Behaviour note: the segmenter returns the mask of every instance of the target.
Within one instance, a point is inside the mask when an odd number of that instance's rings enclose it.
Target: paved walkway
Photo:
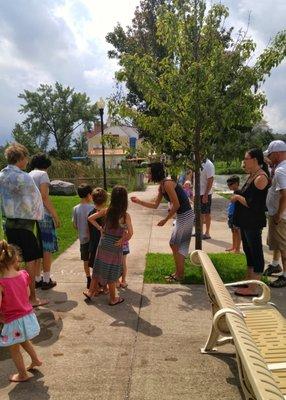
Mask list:
[[[73,245],[55,261],[53,266],[54,278],[59,282],[55,290],[40,293],[51,300],[48,306],[36,311],[41,325],[41,333],[34,341],[38,352],[44,360],[43,366],[30,381],[23,384],[10,384],[6,377],[15,369],[6,350],[0,349],[0,400],[7,400],[80,400],[106,399],[119,400],[170,400],[201,400],[213,398],[237,400],[241,399],[238,380],[238,374],[232,346],[224,348],[230,355],[220,354],[213,356],[201,355],[199,351],[207,337],[211,321],[209,307],[203,286],[163,285],[143,285],[143,273],[145,265],[145,255],[148,251],[157,252],[169,252],[168,241],[170,235],[171,223],[164,227],[156,227],[157,222],[166,212],[166,205],[162,204],[159,209],[154,211],[130,204],[135,233],[131,243],[131,253],[128,259],[129,268],[128,289],[121,292],[126,301],[118,307],[108,307],[106,296],[101,296],[88,305],[84,300],[82,294],[84,278],[79,255],[78,242]],[[223,219],[226,201],[217,197],[214,201],[216,211],[213,222],[212,239],[204,242],[204,250],[209,251],[222,251],[229,244],[230,234]],[[284,290],[274,291],[274,301],[285,310]],[[137,193],[141,198],[150,199],[156,195],[155,187],[149,186],[145,193]]]

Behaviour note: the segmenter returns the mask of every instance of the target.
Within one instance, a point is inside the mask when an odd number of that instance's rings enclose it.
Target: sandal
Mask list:
[[[183,279],[184,278],[178,278],[174,275],[170,275],[166,277],[165,278],[168,283],[181,283]]]
[[[109,303],[109,306],[114,306],[122,303],[123,301],[124,303],[124,298],[120,298],[120,296],[115,303]]]
[[[120,286],[121,288],[125,288],[124,289],[128,287],[128,285],[125,281],[125,283],[121,283]]]

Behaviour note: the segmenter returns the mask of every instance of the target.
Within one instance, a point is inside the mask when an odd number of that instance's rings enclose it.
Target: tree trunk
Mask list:
[[[195,134],[195,139],[194,143],[195,147],[194,153],[195,159],[195,200],[194,204],[195,214],[195,250],[202,250],[202,232],[201,215],[201,211],[200,188],[200,170],[201,166],[200,145],[200,129],[196,127]]]

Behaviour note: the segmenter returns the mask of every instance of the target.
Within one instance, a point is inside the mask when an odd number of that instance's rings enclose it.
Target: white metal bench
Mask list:
[[[270,303],[270,289],[262,281],[244,281],[225,285],[222,281],[210,258],[205,252],[198,250],[191,253],[191,263],[202,266],[207,293],[211,303],[213,318],[211,331],[205,346],[201,351],[205,353],[216,351],[216,347],[230,342],[235,345],[240,381],[246,400],[267,400],[286,399],[286,320],[277,309],[274,304]],[[235,303],[225,286],[239,285],[253,282],[257,283],[262,289],[262,296],[253,299],[251,303]]]

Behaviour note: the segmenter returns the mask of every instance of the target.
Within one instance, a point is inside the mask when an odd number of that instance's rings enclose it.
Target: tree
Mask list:
[[[259,89],[272,68],[276,66],[284,59],[286,52],[286,35],[284,31],[277,35],[251,67],[249,61],[255,49],[255,43],[242,31],[235,38],[232,28],[225,29],[225,21],[228,16],[228,9],[220,4],[214,4],[207,12],[205,0],[171,0],[162,6],[157,18],[157,40],[167,53],[161,60],[149,52],[144,54],[132,53],[122,53],[120,59],[121,69],[116,77],[125,83],[131,74],[148,108],[149,114],[129,107],[128,100],[120,102],[118,110],[134,119],[137,125],[148,132],[149,140],[163,152],[170,148],[181,160],[191,163],[195,173],[196,248],[201,248],[200,204],[199,190],[200,170],[202,160],[219,141],[222,145],[240,134],[241,129],[251,128],[262,119],[262,110],[266,102],[265,94]]]
[[[84,93],[76,93],[73,88],[65,87],[56,81],[55,86],[42,84],[35,92],[26,90],[18,96],[26,102],[21,105],[19,112],[23,114],[28,114],[23,124],[24,128],[28,128],[28,132],[33,139],[43,132],[48,141],[52,138],[55,140],[57,155],[65,159],[70,152],[71,143],[73,133],[82,125],[88,127],[90,123],[95,121],[98,111],[96,105],[91,105],[89,97]]]
[[[80,132],[73,140],[73,150],[74,156],[78,156],[85,157],[87,156],[88,148],[88,143],[87,138],[85,132]]]

